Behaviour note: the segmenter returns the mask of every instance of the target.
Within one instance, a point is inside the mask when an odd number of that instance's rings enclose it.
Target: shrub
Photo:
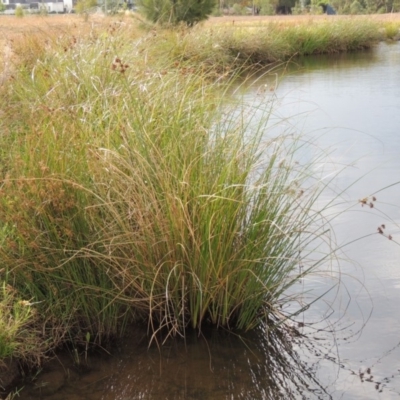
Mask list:
[[[198,22],[208,18],[208,16],[212,14],[216,4],[215,0],[140,0],[139,4],[139,8],[148,20],[158,23],[175,25],[182,22],[190,26],[191,26]]]
[[[76,5],[75,8],[76,12],[79,14],[86,14],[92,9],[97,6],[97,0],[79,0]]]
[[[22,6],[18,5],[15,10],[15,16],[21,18],[25,15],[24,8],[23,10]]]
[[[212,13],[210,14],[215,17],[219,17],[223,15],[221,8],[217,3],[213,9]]]
[[[399,37],[400,29],[400,24],[395,22],[388,22],[384,24],[384,29],[386,37],[386,38],[391,39],[395,39]]]
[[[275,11],[275,9],[273,5],[269,4],[261,6],[260,15],[274,15]]]
[[[235,3],[232,8],[233,14],[236,15],[245,15],[247,14],[247,10],[246,7],[244,7],[237,3]]]
[[[48,16],[48,10],[45,4],[41,4],[40,7],[40,15],[44,16]]]
[[[350,13],[353,14],[359,14],[363,13],[364,9],[362,5],[358,0],[355,0],[351,3],[350,8]]]

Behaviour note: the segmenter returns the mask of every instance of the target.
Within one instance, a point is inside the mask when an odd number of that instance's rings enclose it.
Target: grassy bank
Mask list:
[[[249,67],[264,66],[276,62],[285,62],[297,56],[355,51],[369,48],[382,38],[383,33],[375,22],[358,20],[350,21],[343,20],[331,21],[326,20],[313,22],[311,19],[308,24],[302,24],[262,23],[250,25],[243,24],[217,25],[207,27],[197,27],[176,40],[173,44],[173,52],[188,62],[195,60],[206,65],[241,68],[245,66]],[[169,53],[172,49],[164,49]]]
[[[200,329],[205,323],[232,329],[250,330],[262,320],[282,321],[280,306],[291,299],[282,296],[286,289],[325,260],[326,252],[318,261],[307,258],[320,245],[327,229],[320,210],[314,207],[321,188],[310,184],[310,168],[294,162],[300,142],[286,137],[268,139],[265,135],[265,122],[228,102],[227,91],[239,69],[286,60],[294,55],[354,50],[371,46],[381,35],[377,23],[324,22],[309,26],[273,25],[245,28],[199,26],[192,30],[139,29],[132,21],[100,20],[87,23],[77,20],[69,29],[57,28],[58,35],[50,36],[42,29],[7,42],[10,49],[3,71],[5,78],[0,89],[1,172],[0,193],[0,277],[3,290],[0,295],[0,357],[14,356],[36,363],[47,352],[66,342],[103,344],[133,323],[147,323],[153,339],[159,331],[183,335],[186,328]],[[13,314],[10,330],[6,316],[9,311]],[[30,343],[38,343],[33,353]]]
[[[29,17],[17,21],[12,17],[2,17],[2,26],[0,30],[2,44],[18,41],[23,42],[37,36],[50,40],[59,36],[80,37],[89,35],[95,31],[111,33],[118,26],[122,24],[126,30],[126,37],[134,41],[139,37],[145,37],[145,32],[151,30],[154,40],[146,38],[146,52],[148,56],[153,55],[155,60],[163,60],[184,61],[197,67],[200,62],[204,68],[213,68],[220,71],[228,68],[235,69],[239,67],[261,65],[290,60],[294,57],[303,55],[352,51],[369,48],[379,40],[398,38],[400,27],[400,17],[396,14],[377,16],[338,16],[331,18],[323,16],[246,17],[214,18],[191,29],[180,28],[173,31],[162,30],[142,22],[140,17],[107,18],[91,16],[88,22],[77,16],[61,16],[45,18]]]

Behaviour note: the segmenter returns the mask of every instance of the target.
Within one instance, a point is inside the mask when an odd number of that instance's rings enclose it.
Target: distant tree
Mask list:
[[[358,1],[350,0],[325,0],[340,14],[362,14],[367,13],[371,14],[373,13],[392,12],[396,12],[400,11],[400,0],[356,0]]]
[[[237,3],[233,5],[232,10],[234,15],[246,15],[247,11],[246,7],[243,6],[239,3]]]
[[[296,15],[300,15],[302,12],[302,8],[299,2],[298,1],[296,2],[294,7],[292,7],[292,14]]]
[[[392,5],[392,12],[400,12],[400,0],[393,0]]]
[[[364,10],[363,6],[362,5],[358,0],[354,0],[351,4],[350,6],[350,10],[351,14],[362,14]]]
[[[279,0],[278,3],[276,10],[277,13],[285,14],[289,14],[293,13],[291,11],[292,7],[294,7],[296,2],[295,0]]]
[[[231,0],[219,0],[220,4],[220,7],[224,8],[228,8],[233,6],[234,4],[239,3],[240,3],[239,1]]]
[[[145,16],[148,20],[164,24],[172,24],[174,25],[183,22],[190,26],[191,26],[200,21],[207,19],[212,13],[216,4],[216,0],[138,0],[139,9]]]
[[[0,12],[4,12],[6,8],[5,4],[2,4],[4,3],[0,0]]]
[[[42,2],[39,6],[39,11],[40,15],[44,16],[48,16],[48,10],[46,6],[47,5]]]
[[[400,0],[387,0],[383,3],[385,3],[385,6],[386,12],[399,12],[400,10]]]
[[[75,9],[78,14],[81,14],[86,15],[90,9],[97,6],[97,0],[79,0],[76,5]]]
[[[260,15],[273,15],[275,12],[276,5],[277,5],[275,0],[258,0],[256,4],[260,9]]]
[[[25,14],[23,9],[21,5],[18,5],[15,10],[15,16],[20,18],[24,17]]]

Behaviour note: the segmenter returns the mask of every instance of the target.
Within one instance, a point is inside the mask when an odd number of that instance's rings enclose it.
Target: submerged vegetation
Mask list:
[[[280,306],[293,298],[283,296],[289,287],[327,258],[326,251],[317,261],[307,257],[319,247],[327,229],[320,209],[314,206],[322,187],[307,165],[297,164],[296,155],[301,142],[289,137],[269,138],[265,132],[268,108],[261,119],[227,100],[232,78],[243,69],[285,60],[297,55],[355,50],[371,46],[380,37],[379,24],[363,21],[337,21],[298,26],[271,24],[261,27],[203,27],[142,31],[135,25],[117,22],[103,27],[92,26],[87,34],[80,35],[77,28],[51,39],[43,32],[11,42],[13,66],[8,64],[0,95],[1,166],[0,197],[0,277],[2,290],[0,298],[0,358],[11,356],[38,363],[43,355],[66,341],[103,343],[134,323],[147,323],[153,339],[159,331],[183,335],[188,327],[199,329],[205,324],[247,331],[263,321],[283,321]]]

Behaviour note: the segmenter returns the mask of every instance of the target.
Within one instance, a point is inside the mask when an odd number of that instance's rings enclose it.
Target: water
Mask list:
[[[289,132],[302,133],[312,144],[302,155],[301,162],[311,159],[325,149],[326,155],[315,164],[316,173],[323,172],[328,178],[345,169],[333,179],[332,186],[337,193],[346,192],[335,200],[329,211],[337,216],[332,221],[338,245],[353,243],[344,247],[338,263],[333,265],[330,278],[324,273],[298,283],[315,298],[334,283],[341,282],[323,300],[319,301],[298,318],[300,332],[307,334],[308,339],[291,333],[273,332],[268,345],[266,329],[261,328],[250,335],[242,337],[210,332],[169,343],[160,350],[156,345],[147,349],[145,333],[139,330],[113,350],[113,356],[90,355],[86,362],[84,352],[64,356],[62,369],[51,365],[32,383],[26,383],[20,399],[78,400],[175,399],[379,399],[386,400],[399,398],[400,394],[400,185],[384,188],[399,180],[400,162],[400,43],[379,45],[375,51],[343,55],[310,57],[297,61],[296,67],[289,67],[287,76],[277,84],[271,76],[248,81],[242,88],[246,100],[261,105],[274,101],[274,114],[270,121],[271,128],[268,134]],[[335,196],[331,190],[321,200],[326,202]],[[384,235],[378,234],[377,227],[385,224]],[[368,204],[363,206],[358,200],[368,196]],[[368,205],[372,200],[374,207]]]
[[[340,260],[340,269],[337,276],[341,283],[340,289],[328,297],[333,302],[319,302],[305,316],[305,321],[317,320],[323,311],[332,313],[325,322],[338,331],[336,335],[337,354],[342,366],[327,389],[334,399],[397,399],[400,395],[400,353],[399,349],[400,315],[399,307],[400,293],[400,245],[400,208],[400,185],[388,186],[400,180],[400,44],[381,44],[375,51],[334,57],[314,57],[300,61],[300,71],[293,72],[282,81],[274,93],[276,110],[274,121],[284,121],[275,130],[298,130],[312,141],[316,154],[321,149],[328,149],[326,157],[316,165],[316,169],[323,168],[326,174],[344,169],[333,182],[337,194],[345,189],[345,193],[329,211],[334,215],[354,204],[350,209],[332,221],[339,246],[366,235],[370,236],[344,247],[345,259]],[[325,277],[304,282],[304,287],[319,292],[318,288],[327,283]],[[326,371],[335,371],[322,361],[320,372],[316,374],[322,382],[327,382]],[[357,201],[368,196],[374,207],[363,206]],[[384,235],[380,235],[376,229],[385,224]],[[255,94],[257,89],[253,88],[248,95]],[[360,378],[360,371],[365,373]]]

